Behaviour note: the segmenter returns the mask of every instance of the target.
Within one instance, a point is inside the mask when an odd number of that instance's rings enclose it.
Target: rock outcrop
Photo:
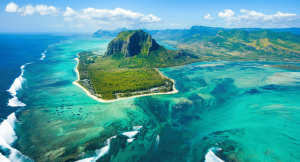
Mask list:
[[[124,31],[119,33],[117,37],[110,42],[108,46],[107,51],[104,55],[111,55],[115,53],[120,53],[124,54],[125,57],[131,57],[141,53],[143,54],[147,54],[147,55],[152,51],[156,50],[160,48],[160,45],[152,38],[150,34],[147,33],[142,30],[133,30],[129,31]]]

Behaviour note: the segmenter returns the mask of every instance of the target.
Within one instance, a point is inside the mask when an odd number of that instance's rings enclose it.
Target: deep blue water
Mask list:
[[[48,46],[70,38],[66,36],[55,36],[52,34],[0,34],[0,59],[1,57],[0,66],[0,72],[1,76],[0,83],[0,118],[4,119],[10,114],[21,108],[22,107],[15,107],[7,106],[9,98],[12,98],[11,94],[7,91],[11,86],[16,78],[20,76],[21,72],[20,67],[26,63],[42,61],[38,60],[43,56],[40,54],[50,47]],[[23,100],[20,97],[19,100]]]

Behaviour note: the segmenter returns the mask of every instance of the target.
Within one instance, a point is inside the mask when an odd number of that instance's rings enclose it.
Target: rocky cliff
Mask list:
[[[140,53],[149,55],[149,53],[158,49],[161,48],[159,44],[152,38],[150,34],[147,33],[142,30],[132,30],[130,31],[124,31],[119,33],[117,37],[110,42],[108,46],[107,51],[104,55],[111,55],[115,53],[122,53],[127,57],[131,57]]]

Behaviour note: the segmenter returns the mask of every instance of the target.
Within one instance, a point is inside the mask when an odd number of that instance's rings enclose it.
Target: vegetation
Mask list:
[[[300,71],[300,66],[294,65],[285,64],[283,65],[270,65],[270,66],[283,69],[291,70]]]
[[[132,95],[150,93],[150,88],[159,87],[158,91],[163,92],[172,91],[170,79],[161,77],[154,68],[159,68],[168,67],[186,64],[198,61],[212,61],[219,60],[242,61],[266,61],[289,62],[300,62],[300,36],[287,32],[273,32],[268,30],[254,29],[246,29],[242,30],[236,29],[214,28],[199,26],[195,26],[190,29],[179,30],[149,31],[157,38],[165,42],[172,45],[181,50],[170,50],[158,45],[154,39],[147,33],[142,30],[120,32],[117,37],[108,45],[108,50],[104,56],[99,56],[95,55],[90,52],[84,52],[80,53],[80,62],[78,68],[80,72],[80,80],[85,80],[80,83],[92,92],[99,95],[104,99],[112,99],[118,97],[124,97]],[[277,67],[294,70],[299,68],[295,65],[278,65]]]
[[[176,32],[173,34],[179,36],[176,38],[164,34],[160,37],[159,34],[155,34],[156,37],[166,39],[163,42],[171,44],[175,47],[189,52],[208,61],[219,60],[242,61],[266,61],[289,62],[300,62],[300,36],[287,32],[274,32],[269,30],[253,29],[246,29],[242,30],[238,29],[229,29],[202,27],[193,27],[185,31]],[[220,31],[216,34],[216,29]]]
[[[158,46],[157,50],[147,50],[156,42],[150,37],[146,37],[147,33],[140,31],[128,31],[119,33],[118,37],[114,41],[123,41],[134,34],[139,32],[140,38],[146,38],[143,40],[139,40],[141,46],[140,53],[131,57],[125,57],[125,54],[120,52],[113,52],[100,56],[87,51],[83,51],[78,54],[79,58],[78,70],[80,75],[80,79],[79,83],[89,90],[90,92],[94,92],[94,95],[107,100],[114,99],[118,97],[126,97],[134,95],[144,94],[156,92],[168,92],[173,90],[173,82],[168,78],[161,76],[159,72],[155,68],[167,67],[186,64],[197,61],[202,61],[198,57],[193,55],[184,53],[183,51],[173,50],[169,50],[162,46]],[[113,43],[112,45],[107,48],[112,51],[116,51]]]

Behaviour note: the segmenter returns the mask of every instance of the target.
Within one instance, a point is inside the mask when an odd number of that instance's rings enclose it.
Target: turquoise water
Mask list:
[[[74,161],[82,159],[89,161],[95,160],[104,161],[243,161],[299,161],[298,149],[300,145],[299,127],[300,121],[300,72],[279,69],[264,65],[270,63],[248,62],[206,62],[171,68],[159,69],[162,73],[176,81],[176,88],[180,93],[131,98],[109,103],[100,103],[88,97],[84,91],[72,83],[78,79],[74,70],[77,63],[75,59],[77,53],[83,50],[98,51],[97,54],[104,53],[110,40],[92,39],[71,39],[51,46],[44,60],[39,63],[27,65],[24,71],[24,77],[27,81],[22,85],[23,91],[17,94],[27,106],[16,115],[19,122],[15,129],[18,139],[13,146],[19,150],[25,155],[36,161]],[[142,126],[139,130],[136,126]]]
[[[170,45],[166,43],[158,42],[159,45],[163,45],[166,49],[174,50],[178,50],[177,49]]]
[[[249,62],[234,63],[226,62],[217,62],[215,63],[206,63],[208,66],[199,63],[176,68],[161,69],[166,75],[176,80],[176,86],[180,92],[168,100],[174,103],[169,105],[170,118],[168,118],[171,130],[166,131],[165,143],[172,143],[173,140],[181,141],[181,147],[186,146],[186,154],[192,154],[185,159],[196,160],[203,160],[204,155],[208,149],[216,147],[223,150],[216,153],[225,161],[298,161],[300,157],[297,151],[300,144],[298,135],[300,106],[299,98],[300,73],[263,66],[263,63]],[[168,148],[157,149],[157,157],[162,156],[168,152]],[[177,158],[181,157],[182,150],[178,150]],[[178,132],[174,137],[172,131]],[[201,156],[195,157],[194,152]],[[172,122],[179,125],[172,126]],[[195,116],[200,117],[195,120]]]

